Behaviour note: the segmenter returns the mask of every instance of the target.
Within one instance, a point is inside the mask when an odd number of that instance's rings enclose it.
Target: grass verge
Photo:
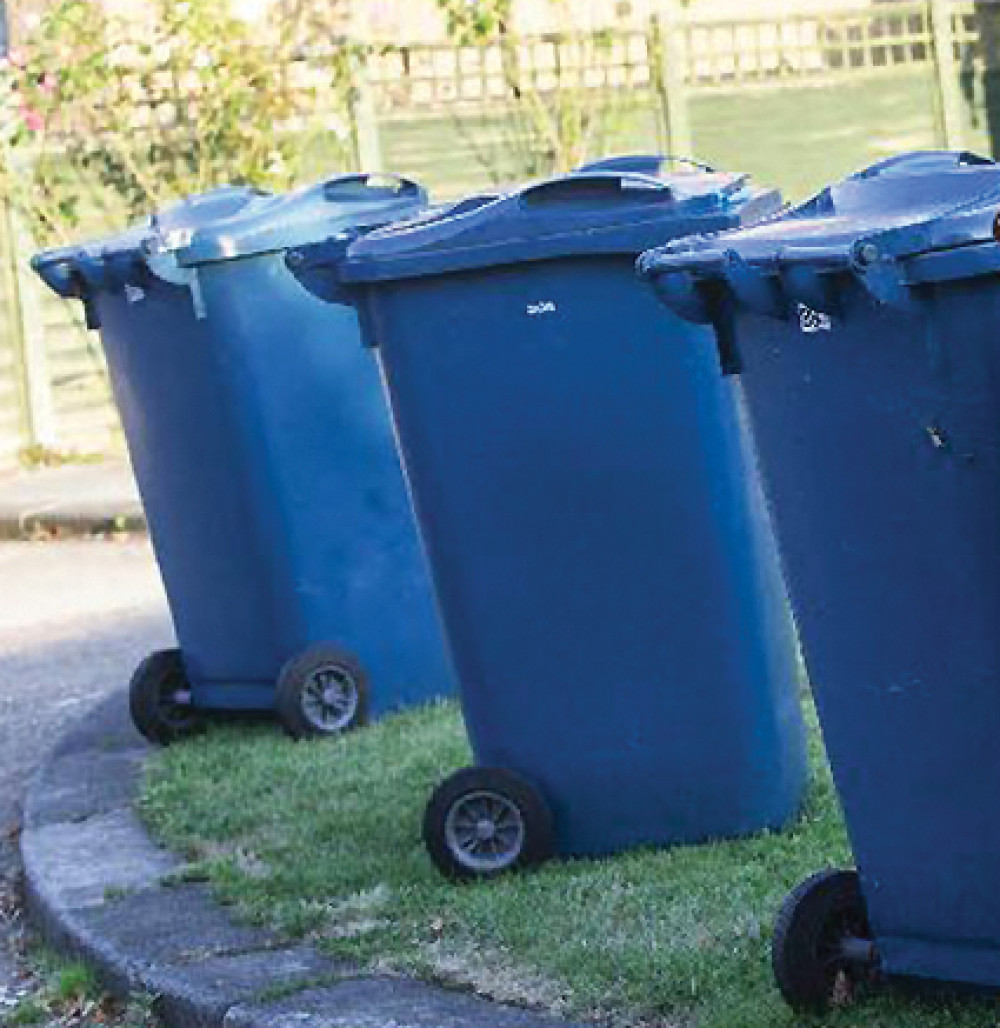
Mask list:
[[[189,877],[205,876],[242,917],[312,941],[336,956],[360,961],[371,969],[409,973],[498,999],[574,1017],[600,1019],[631,1028],[759,1028],[799,1024],[783,1005],[772,984],[767,957],[773,917],[787,890],[821,866],[849,864],[849,847],[812,715],[813,782],[803,816],[788,832],[704,846],[629,853],[610,860],[553,863],[534,873],[466,887],[451,886],[435,874],[423,850],[418,832],[424,803],[437,780],[471,760],[456,707],[441,705],[397,716],[338,740],[314,745],[293,744],[272,730],[223,729],[160,753],[152,762],[139,809],[156,836],[190,860]],[[982,1028],[1000,1023],[1000,1008],[992,1001],[882,994],[832,1013],[822,1022],[838,1028]]]
[[[151,1005],[146,997],[136,997],[128,1003],[121,1002],[104,992],[92,971],[84,965],[61,957],[44,947],[34,945],[25,956],[31,977],[27,979],[22,995],[9,999],[0,992],[0,1024],[7,1028],[30,1026],[43,1028],[155,1028],[156,1021],[151,1012]]]

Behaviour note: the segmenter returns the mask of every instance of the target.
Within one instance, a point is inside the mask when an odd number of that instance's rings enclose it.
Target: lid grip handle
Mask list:
[[[576,174],[605,171],[633,173],[655,176],[659,173],[664,165],[672,162],[687,165],[708,173],[715,173],[717,169],[707,164],[692,158],[671,154],[636,154],[607,158],[584,164],[577,169]]]
[[[647,195],[655,193],[672,197],[673,193],[669,186],[659,180],[647,175],[628,173],[589,171],[584,173],[571,174],[527,187],[521,194],[521,201],[525,206],[538,208],[568,206],[578,201],[584,203],[598,195],[604,198],[612,198],[626,204],[634,203],[628,194],[642,191]]]
[[[897,170],[939,170],[967,166],[980,166],[993,164],[993,160],[969,151],[932,150],[915,152],[893,156],[877,163],[851,176],[851,180],[858,181],[877,177],[885,173]]]
[[[344,198],[336,194],[351,190],[369,190],[377,194],[393,193],[400,197],[426,198],[426,191],[418,183],[411,179],[391,173],[359,173],[335,177],[323,184],[324,197],[331,202]]]

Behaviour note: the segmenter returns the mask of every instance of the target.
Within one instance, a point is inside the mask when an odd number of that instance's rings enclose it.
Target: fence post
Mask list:
[[[22,406],[22,422],[25,439],[29,445],[54,449],[58,443],[52,381],[48,364],[43,325],[36,285],[27,264],[27,255],[31,252],[32,242],[20,218],[8,200],[1,202],[3,282],[8,301],[8,327],[11,332]]]
[[[689,117],[687,86],[689,64],[685,15],[678,0],[661,0],[660,12],[652,16],[651,33],[654,42],[653,58],[657,66],[654,70],[654,77],[660,97],[661,119],[663,141],[666,152],[679,156],[691,156],[694,150]]]
[[[383,163],[376,98],[369,76],[369,49],[367,44],[356,45],[356,53],[351,63],[351,80],[349,92],[349,109],[357,166],[360,171],[369,173],[383,171]]]
[[[957,150],[963,148],[963,102],[954,51],[954,38],[951,0],[929,0],[931,26],[933,39],[936,85],[941,115],[941,131],[945,148]]]

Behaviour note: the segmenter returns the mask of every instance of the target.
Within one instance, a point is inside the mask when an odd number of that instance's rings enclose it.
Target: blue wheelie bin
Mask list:
[[[792,1006],[823,1007],[839,982],[862,982],[877,974],[1000,988],[1000,745],[1000,245],[1000,166],[968,154],[928,153],[902,156],[855,175],[767,225],[706,240],[672,243],[643,257],[639,266],[671,310],[714,327],[728,369],[740,375],[831,764],[846,816],[858,871],[824,870],[792,892],[778,918],[772,963],[780,989]]]
[[[423,835],[433,861],[449,877],[481,877],[560,855],[599,855],[647,844],[665,845],[747,833],[784,824],[800,806],[805,770],[794,638],[772,539],[730,385],[719,376],[710,332],[667,315],[634,277],[634,260],[652,239],[743,224],[779,209],[778,195],[751,187],[743,176],[703,173],[659,176],[606,170],[580,173],[531,186],[455,216],[381,231],[355,242],[338,272],[358,304],[365,336],[380,360],[418,521],[429,557],[477,766],[460,771],[438,787],[426,810]],[[663,346],[675,334],[688,345]]]
[[[340,732],[376,714],[453,691],[450,669],[374,363],[361,349],[356,314],[350,306],[318,300],[299,283],[288,262],[301,244],[324,241],[330,259],[360,233],[425,209],[427,196],[414,183],[389,177],[346,176],[280,196],[229,186],[194,197],[113,239],[39,254],[34,269],[58,294],[83,301],[91,328],[100,328],[114,390],[173,618],[180,649],[150,655],[133,676],[129,701],[137,727],[150,739],[166,743],[196,728],[204,711],[275,710],[283,726],[296,737]]]

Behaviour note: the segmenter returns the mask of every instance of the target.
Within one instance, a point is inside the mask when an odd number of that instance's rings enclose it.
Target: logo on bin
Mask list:
[[[797,306],[800,328],[803,333],[811,334],[831,331],[833,326],[831,317],[827,314],[813,309],[800,302]]]
[[[552,301],[540,301],[540,302],[529,304],[526,309],[528,316],[537,316],[554,313],[556,312],[557,308],[556,304]]]
[[[140,287],[130,284],[125,284],[124,291],[127,302],[134,304],[140,302],[145,299],[146,295],[144,290]]]

